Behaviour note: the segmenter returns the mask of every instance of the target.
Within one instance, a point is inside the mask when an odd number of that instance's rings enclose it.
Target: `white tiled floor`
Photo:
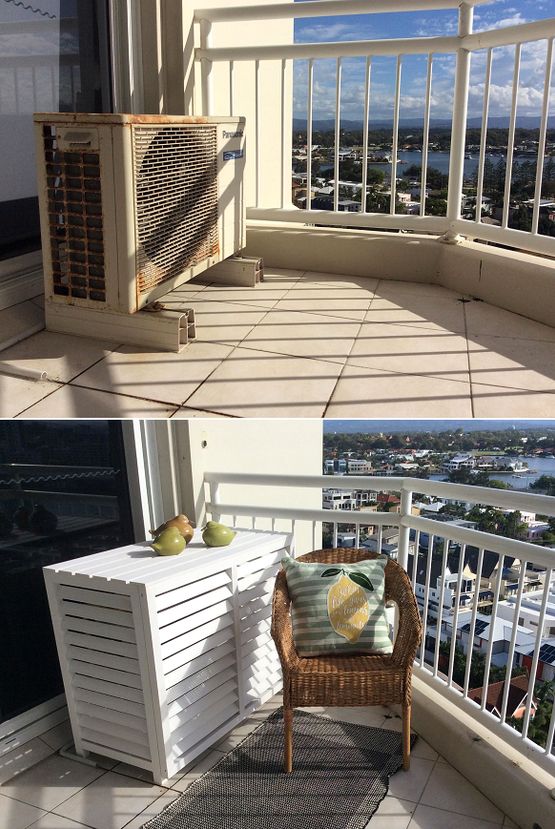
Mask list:
[[[92,768],[56,755],[47,759],[0,787],[0,826],[12,829],[121,829],[139,829],[216,763],[262,721],[281,701],[275,698],[245,723],[238,727],[197,763],[172,779],[169,788],[152,785],[147,773],[124,764],[108,763],[109,768]],[[485,797],[420,738],[414,746],[410,772],[400,771],[391,778],[389,792],[370,822],[369,829],[491,829],[498,827],[519,829]],[[399,728],[400,719],[385,708],[366,709],[306,709],[325,715],[384,728]]]
[[[555,329],[432,284],[397,282],[309,272],[268,269],[265,282],[255,288],[237,288],[189,282],[177,292],[197,314],[197,339],[178,354],[154,351],[102,341],[41,332],[0,352],[0,417],[179,417],[210,416],[417,417],[533,417],[555,415]],[[24,317],[36,315],[38,305],[23,302]],[[47,371],[47,381],[29,379],[29,371]],[[24,378],[3,373],[2,364],[25,374]]]

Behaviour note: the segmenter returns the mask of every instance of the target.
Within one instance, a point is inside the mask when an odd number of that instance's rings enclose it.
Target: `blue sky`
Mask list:
[[[295,42],[345,41],[403,37],[451,35],[457,32],[457,10],[444,11],[340,16],[296,20],[295,26]],[[475,7],[474,31],[497,28],[555,16],[555,0],[495,0],[491,4]],[[523,45],[517,114],[540,117],[545,64],[546,41]],[[401,118],[419,118],[423,117],[426,70],[426,56],[406,56],[403,61],[401,96]],[[392,119],[396,58],[373,58],[371,91],[370,120]],[[508,116],[510,109],[514,47],[498,47],[494,52],[490,98],[490,116]],[[342,66],[341,119],[362,121],[364,93],[364,58],[344,59]],[[434,59],[431,111],[431,118],[446,118],[451,114],[455,60],[453,55],[436,55]],[[335,101],[335,60],[316,60],[314,66],[314,115],[316,119],[334,117]],[[471,91],[469,103],[469,117],[481,116],[482,107],[486,50],[474,53],[471,63]],[[306,118],[307,92],[307,61],[295,61],[294,116],[300,118]],[[551,115],[555,115],[555,71],[551,91]]]

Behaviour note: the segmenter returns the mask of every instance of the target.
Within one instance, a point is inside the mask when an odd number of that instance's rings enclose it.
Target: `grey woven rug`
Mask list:
[[[282,711],[278,710],[250,735],[157,817],[144,825],[144,829],[363,829],[387,793],[389,777],[402,766],[401,736],[398,732],[337,721],[295,710],[293,772],[287,776],[283,771],[283,732]]]

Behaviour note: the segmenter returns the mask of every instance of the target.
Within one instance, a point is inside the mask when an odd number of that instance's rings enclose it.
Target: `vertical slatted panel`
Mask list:
[[[80,735],[86,748],[117,758],[136,761],[142,765],[152,762],[145,706],[142,690],[141,667],[134,629],[134,622],[130,597],[104,590],[74,588],[71,582],[56,584],[57,614],[63,632],[65,656],[69,662],[71,674],[71,688],[66,690],[72,697],[77,718],[73,725]]]
[[[397,56],[396,71],[395,94],[393,128],[392,157],[391,176],[391,187],[390,211],[391,216],[395,214],[396,193],[397,183],[397,165],[398,149],[399,127],[400,96],[401,88],[402,55]]]
[[[515,131],[519,82],[521,55],[521,44],[516,44],[515,49],[514,64],[512,86],[512,96],[510,120],[508,138],[506,164],[506,171],[502,220],[502,227],[506,229],[508,225],[510,201]]]
[[[431,52],[428,56],[427,64],[425,106],[423,132],[422,159],[420,203],[420,216],[425,216],[427,176],[429,137],[431,98],[433,63],[433,55]]]
[[[477,187],[476,200],[475,221],[481,223],[481,210],[483,194],[483,185],[488,123],[491,80],[492,60],[493,53],[491,48],[487,51],[482,116],[478,171],[477,176]]]
[[[362,179],[361,202],[361,212],[366,213],[366,200],[368,173],[368,148],[370,94],[371,74],[371,59],[369,55],[366,59],[365,74],[364,105],[363,140],[362,159]]]
[[[520,611],[526,572],[526,562],[521,562],[521,570],[512,624],[512,630],[511,637],[507,659],[507,665],[500,718],[503,723],[506,718],[511,675],[511,670],[513,663],[515,647],[518,630],[518,622]]]
[[[531,232],[535,234],[538,232],[539,209],[541,194],[545,153],[546,139],[548,120],[550,99],[553,55],[553,39],[549,39],[547,48],[541,119],[538,150],[536,176],[534,198]]]
[[[276,577],[284,551],[280,550],[273,553],[255,557],[239,564],[237,568],[238,627],[237,632],[237,640],[239,644],[240,674],[240,685],[245,690],[241,698],[242,709],[245,713],[264,702],[278,690],[281,685],[281,672],[279,659],[271,638],[271,601]],[[253,658],[253,653],[258,653],[257,658]]]

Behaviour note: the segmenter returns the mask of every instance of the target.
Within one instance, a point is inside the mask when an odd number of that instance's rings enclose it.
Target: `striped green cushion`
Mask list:
[[[293,633],[296,649],[300,656],[314,656],[332,653],[374,653],[387,654],[392,652],[392,643],[389,637],[389,625],[385,614],[384,596],[386,555],[370,560],[366,560],[353,564],[329,564],[300,562],[288,557],[282,560],[292,604]]]

